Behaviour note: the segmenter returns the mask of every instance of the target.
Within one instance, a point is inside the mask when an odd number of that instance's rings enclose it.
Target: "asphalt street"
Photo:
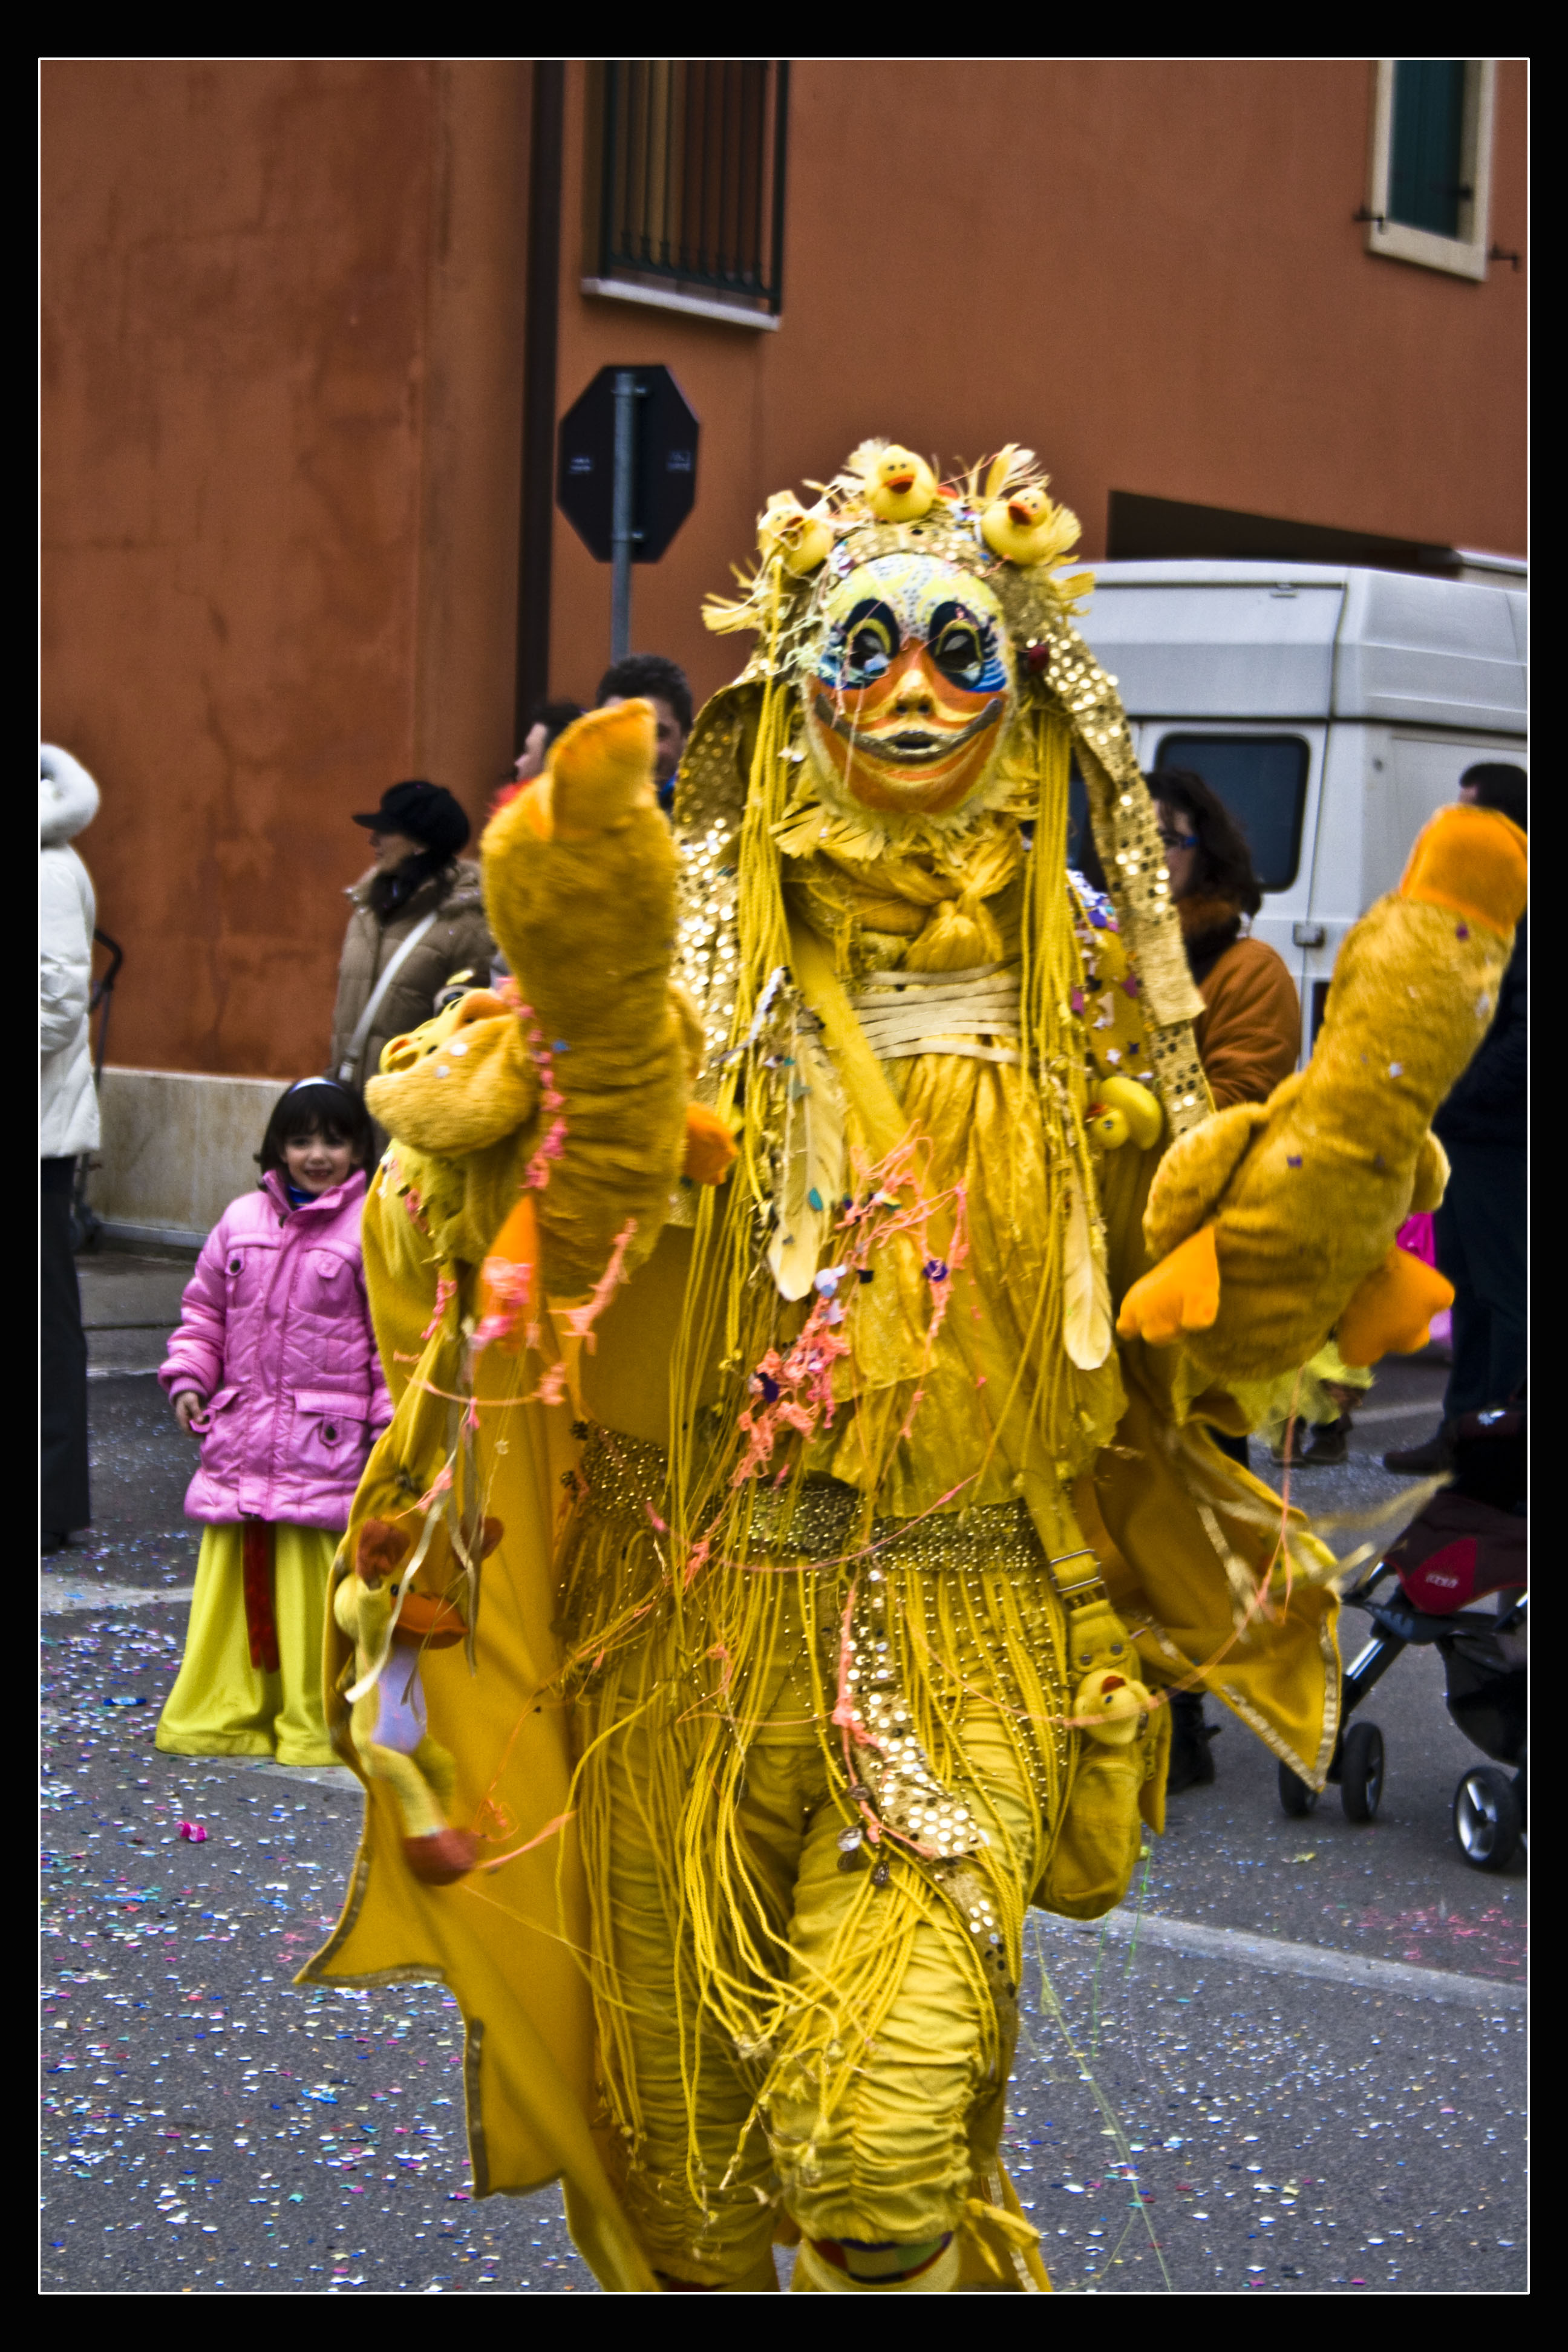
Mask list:
[[[331,1926],[353,1854],[361,1798],[350,1775],[157,1755],[152,1734],[178,1660],[196,1547],[180,1505],[195,1458],[151,1378],[188,1267],[104,1255],[83,1263],[91,1357],[95,1529],[79,1547],[45,1563],[42,1730],[45,1795],[43,2282],[47,2292],[596,2292],[565,2233],[558,2192],[477,2202],[469,2197],[462,2121],[461,2021],[440,1986],[302,1990],[291,1976]],[[1387,1790],[1375,1824],[1351,1824],[1331,1790],[1305,1822],[1280,1812],[1273,1759],[1234,1721],[1215,1744],[1215,1782],[1177,1797],[1121,1915],[1090,1928],[1035,1916],[1006,2157],[1059,2290],[1153,2293],[1524,2292],[1524,1874],[1469,1871],[1448,1826],[1453,1785],[1474,1754],[1448,1723],[1435,1660],[1408,1651],[1368,1704],[1387,1741]],[[1341,1511],[1397,1489],[1373,1453],[1426,1435],[1439,1414],[1443,1368],[1424,1357],[1383,1370],[1345,1467],[1298,1473],[1297,1496],[1310,1508]]]

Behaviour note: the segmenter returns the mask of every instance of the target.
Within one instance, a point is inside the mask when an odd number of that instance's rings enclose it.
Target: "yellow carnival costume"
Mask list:
[[[796,2287],[878,2292],[1048,2283],[998,2155],[1027,1905],[1092,1918],[1124,1894],[1145,1824],[1160,1827],[1169,1714],[1153,1685],[1206,1684],[1309,1783],[1321,1785],[1338,1729],[1332,1556],[1205,1431],[1245,1426],[1248,1406],[1184,1344],[1115,1338],[1115,1317],[1152,1265],[1142,1217],[1161,1157],[1210,1118],[1188,1024],[1199,1009],[1119,700],[1069,619],[1083,583],[1055,574],[1078,530],[1018,450],[945,487],[905,450],[868,444],[809,510],[774,499],[746,595],[709,618],[759,637],[751,665],[700,714],[676,793],[681,894],[646,782],[651,739],[641,705],[594,715],[559,740],[551,774],[491,824],[484,846],[488,908],[526,1003],[478,995],[388,1051],[370,1101],[395,1139],[366,1204],[365,1265],[398,1413],[370,1464],[338,1565],[333,1717],[372,1795],[356,1884],[313,1976],[443,1975],[468,2019],[469,2138],[480,2192],[563,2180],[575,2237],[608,2286],[769,2287],[775,2238],[804,2236]],[[1077,756],[1111,896],[1101,900],[1065,871],[1068,783]],[[380,1766],[377,1725],[409,1711],[427,1743]]]

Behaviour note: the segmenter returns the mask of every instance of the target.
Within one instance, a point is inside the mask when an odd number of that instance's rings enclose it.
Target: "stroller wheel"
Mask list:
[[[1344,1737],[1340,1764],[1342,1803],[1346,1819],[1357,1822],[1369,1822],[1375,1820],[1383,1790],[1384,1761],[1384,1739],[1377,1726],[1365,1722],[1353,1725]]]
[[[1281,1761],[1278,1769],[1278,1784],[1279,1801],[1284,1813],[1294,1818],[1305,1818],[1315,1811],[1320,1794]]]
[[[1505,1869],[1518,1850],[1522,1826],[1521,1808],[1514,1784],[1501,1771],[1483,1766],[1470,1769],[1458,1782],[1453,1803],[1454,1830],[1465,1859],[1473,1868],[1491,1872]]]

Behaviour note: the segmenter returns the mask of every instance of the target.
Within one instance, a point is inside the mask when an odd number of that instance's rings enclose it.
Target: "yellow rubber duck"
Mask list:
[[[803,509],[792,491],[773,495],[758,524],[759,545],[765,560],[777,552],[787,573],[800,577],[818,568],[834,544],[831,529],[821,514]]]
[[[1084,1677],[1074,1695],[1072,1714],[1088,1738],[1111,1747],[1130,1745],[1137,1736],[1141,1719],[1153,1706],[1152,1695],[1142,1682],[1110,1669],[1100,1669]]]
[[[1163,1125],[1163,1112],[1157,1097],[1135,1080],[1118,1074],[1102,1079],[1096,1089],[1096,1097],[1086,1115],[1086,1129],[1104,1150],[1119,1149],[1131,1139],[1142,1150],[1151,1148],[1159,1139]]]
[[[868,477],[867,501],[873,514],[881,521],[898,523],[917,520],[925,515],[936,501],[938,487],[932,468],[911,451],[895,445],[880,453]]]
[[[1075,544],[1080,533],[1078,520],[1068,509],[1055,506],[1042,485],[1026,485],[994,500],[983,513],[981,527],[984,541],[994,554],[1018,565],[1031,566],[1056,560]]]

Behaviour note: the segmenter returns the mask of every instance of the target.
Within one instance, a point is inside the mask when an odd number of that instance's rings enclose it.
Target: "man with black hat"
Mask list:
[[[455,974],[472,973],[476,986],[487,984],[494,950],[483,906],[479,866],[458,856],[470,839],[469,820],[451,793],[426,781],[406,781],[387,789],[377,812],[353,819],[370,832],[375,865],[346,892],[353,907],[341,961],[329,1074],[358,1089],[377,1071],[384,1045],[430,1018],[438,995]]]

